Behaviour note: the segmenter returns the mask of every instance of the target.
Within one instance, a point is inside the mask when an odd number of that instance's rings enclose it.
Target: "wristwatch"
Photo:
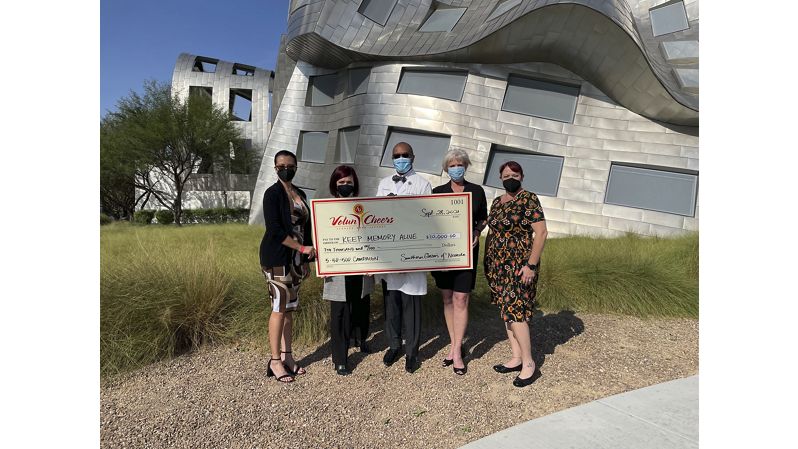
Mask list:
[[[526,263],[526,266],[532,270],[537,271],[538,268],[536,264],[534,264]]]

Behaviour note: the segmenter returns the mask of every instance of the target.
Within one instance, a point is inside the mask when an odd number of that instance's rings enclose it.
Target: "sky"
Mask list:
[[[178,55],[183,52],[251,65],[274,71],[279,47],[280,34],[285,33],[289,0],[231,0],[227,1],[195,0],[100,0],[100,118],[109,110],[115,110],[117,101],[134,90],[141,93],[144,81],[151,79],[169,83]]]

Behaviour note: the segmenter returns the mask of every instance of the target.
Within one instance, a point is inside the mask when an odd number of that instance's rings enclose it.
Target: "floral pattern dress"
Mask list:
[[[486,240],[486,248],[484,260],[484,270],[491,293],[491,303],[500,305],[502,318],[506,322],[514,322],[529,321],[532,316],[536,295],[537,273],[529,285],[522,284],[520,275],[515,274],[527,263],[531,251],[533,240],[533,231],[532,224],[544,220],[544,214],[537,196],[533,192],[522,191],[513,199],[502,204],[499,197],[493,201],[488,219],[489,233]]]

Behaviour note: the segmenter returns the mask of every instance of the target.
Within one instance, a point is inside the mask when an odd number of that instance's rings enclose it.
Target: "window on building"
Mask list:
[[[361,94],[367,92],[369,78],[370,76],[370,68],[366,67],[367,68],[355,68],[347,70],[347,82],[346,95],[349,96]]]
[[[563,122],[572,123],[580,90],[579,86],[565,84],[510,75],[502,106],[503,111],[513,112]]]
[[[670,1],[650,9],[649,11],[650,19],[654,36],[658,36],[684,30],[689,28],[686,10],[683,1]]]
[[[524,150],[507,147],[494,144],[491,149],[484,184],[493,187],[504,189],[499,171],[500,167],[507,161],[515,161],[522,166],[524,174],[522,185],[524,189],[539,195],[556,197],[558,190],[564,159],[563,157],[536,153],[524,152]]]
[[[200,86],[189,86],[189,97],[199,97],[204,98],[210,100],[212,99],[212,94],[213,90],[212,87]]]
[[[467,71],[436,71],[412,69],[403,69],[397,90],[397,93],[401,93],[428,96],[456,101],[461,101],[463,94],[467,77]]]
[[[451,31],[462,16],[467,8],[457,8],[438,6],[422,25],[419,29],[420,32],[447,32]]]
[[[504,1],[499,2],[485,22],[490,21],[502,15],[520,4],[522,0],[504,0]]]
[[[340,163],[354,163],[356,151],[360,134],[360,129],[359,125],[354,127],[344,128],[339,130],[335,153],[335,162]]]
[[[297,156],[300,161],[315,163],[324,163],[327,149],[328,136],[328,132],[321,132],[301,131],[299,141],[297,152]]]
[[[254,76],[255,71],[254,67],[236,63],[233,67],[232,73],[235,75],[248,76]]]
[[[229,104],[229,110],[231,115],[231,119],[235,121],[252,121],[252,89],[230,89]]]
[[[330,75],[312,76],[309,78],[307,95],[306,98],[306,106],[319,106],[330,105],[334,103],[335,92],[337,83],[337,74],[328,74]]]
[[[443,158],[448,149],[450,141],[450,136],[413,131],[409,131],[389,128],[387,142],[384,149],[384,154],[381,162],[381,166],[388,167],[393,167],[392,154],[393,147],[400,142],[407,142],[413,149],[415,160],[413,165],[415,171],[439,175],[441,174],[442,170],[441,166]]]
[[[605,203],[663,212],[687,216],[694,216],[697,193],[698,177],[697,172],[656,167],[612,163],[605,198]]]
[[[217,64],[220,60],[198,56],[195,59],[192,71],[197,72],[215,73]]]
[[[396,0],[363,0],[358,10],[358,12],[373,21],[384,26],[387,21],[397,2]]]

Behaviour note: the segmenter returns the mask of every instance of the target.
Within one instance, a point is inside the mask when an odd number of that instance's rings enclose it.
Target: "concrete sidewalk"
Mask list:
[[[698,375],[667,382],[601,399],[526,422],[465,445],[460,449],[533,449],[537,448],[556,449],[560,448],[579,449],[669,449],[698,448]]]

